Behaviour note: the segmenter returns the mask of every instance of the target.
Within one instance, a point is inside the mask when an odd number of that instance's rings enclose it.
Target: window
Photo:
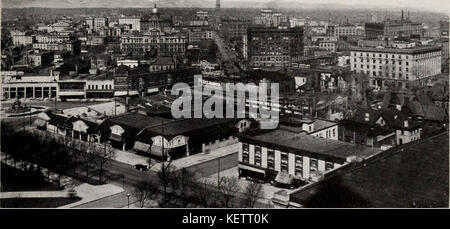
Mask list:
[[[288,172],[288,154],[285,152],[281,152],[281,172]]]
[[[303,159],[301,155],[296,155],[295,158],[295,175],[298,176],[302,176],[303,170]]]
[[[318,167],[318,162],[316,158],[310,158],[310,170],[311,172],[316,171],[317,171]]]
[[[273,149],[268,149],[267,152],[267,163],[268,169],[270,169],[274,170],[274,162],[275,154]]]
[[[255,165],[261,166],[261,147],[259,146],[255,146],[255,157],[254,162],[255,160]]]
[[[326,162],[325,166],[325,170],[327,171],[333,169],[334,167],[333,163],[331,162]]]
[[[243,143],[242,159],[243,162],[245,163],[249,163],[249,145],[247,143]]]

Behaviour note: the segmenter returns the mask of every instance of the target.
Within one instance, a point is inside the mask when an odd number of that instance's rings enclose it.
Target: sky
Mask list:
[[[128,7],[149,7],[156,3],[162,7],[169,7],[173,6],[178,7],[215,7],[215,0],[1,0],[2,6],[6,8],[19,7],[37,7],[72,8],[95,7],[109,7],[113,8]],[[274,6],[279,5],[289,5],[288,2],[292,2],[292,5],[300,7],[311,6],[311,4],[316,4],[334,6],[337,4],[350,7],[366,7],[371,8],[375,7],[384,9],[392,7],[396,8],[407,7],[419,10],[423,10],[432,11],[450,14],[450,0],[221,0],[221,5],[224,7],[231,7],[238,2],[256,2]],[[250,7],[251,7],[251,4],[246,4]]]

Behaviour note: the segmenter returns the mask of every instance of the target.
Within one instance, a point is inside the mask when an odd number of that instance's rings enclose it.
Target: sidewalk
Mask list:
[[[208,153],[202,153],[194,154],[194,155],[172,161],[172,165],[174,165],[176,169],[188,168],[194,165],[202,163],[222,157],[232,154],[237,153],[239,149],[237,143],[234,143],[234,144],[216,149],[211,151]]]
[[[108,184],[96,186],[84,183],[74,188],[77,193],[77,197],[78,196],[82,198],[81,200],[74,203],[59,207],[60,208],[72,208],[91,202],[107,197],[115,195],[124,192],[124,189],[120,187],[110,184]],[[113,204],[115,203],[110,203]]]
[[[142,156],[132,153],[116,149],[115,150],[115,156],[114,160],[122,163],[131,165],[133,166],[137,164],[142,164],[147,165],[148,163],[148,158],[143,156]]]

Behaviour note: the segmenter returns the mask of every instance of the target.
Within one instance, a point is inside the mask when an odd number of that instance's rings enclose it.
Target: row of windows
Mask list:
[[[377,63],[376,59],[372,59],[370,62],[369,58],[353,58],[353,61],[356,62],[360,62],[364,63],[365,62],[369,63],[371,62],[375,64]],[[401,62],[403,61],[399,60],[397,62],[394,60],[388,61],[390,60],[385,60],[385,64],[397,64],[401,65],[403,63],[407,66],[409,66],[409,61]],[[382,59],[378,59],[378,63],[383,63]]]
[[[409,74],[402,75],[404,74],[401,73],[395,74],[397,73],[384,73],[384,74],[380,71],[372,71],[368,70],[370,71],[359,71],[359,73],[369,74],[367,75],[372,76],[380,76],[378,77],[386,76],[384,77],[389,78],[389,76],[394,79],[398,76],[399,80],[400,78],[401,80],[404,75],[407,81],[409,78]]]
[[[380,70],[384,70],[383,69],[387,71],[389,70],[389,66],[378,66],[379,71]],[[367,68],[365,69],[370,69],[370,65],[366,65],[366,66],[362,64],[360,66],[361,69]],[[396,71],[397,69],[397,67],[396,66],[392,66],[392,71]],[[402,71],[402,67],[398,67],[398,71]],[[406,72],[409,72],[409,68],[404,68]],[[355,65],[353,66],[356,70],[357,67],[357,64],[353,64]],[[372,69],[377,69],[375,65],[374,66],[373,64]]]
[[[372,56],[373,57],[377,57],[381,58],[383,55],[383,54],[377,53],[379,54],[374,53],[362,52],[352,52],[352,56],[356,57],[357,56],[364,57],[362,56],[368,57]],[[402,55],[388,54],[384,54],[384,56],[386,58],[396,58],[396,55],[398,59],[409,59],[409,55]]]
[[[289,165],[288,153],[284,152],[280,152],[280,171],[288,173],[288,163]],[[267,168],[275,171],[275,151],[272,149],[267,149]],[[303,172],[303,156],[299,155],[295,155],[295,175],[302,176]],[[261,154],[262,150],[261,151],[261,146],[255,146],[254,155],[254,164],[261,167],[262,161],[261,163],[262,158]],[[249,144],[243,142],[242,159],[244,163],[249,163]],[[310,172],[318,171],[318,159],[314,158],[310,158]],[[326,171],[330,170],[334,168],[334,164],[331,162],[325,162],[325,169]]]
[[[96,89],[94,90],[98,90],[99,89],[99,85],[88,85],[88,89],[92,90]],[[101,85],[101,89],[103,90],[108,89],[112,89],[112,85]]]

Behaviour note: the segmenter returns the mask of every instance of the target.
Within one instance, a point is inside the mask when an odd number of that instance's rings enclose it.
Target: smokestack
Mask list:
[[[404,19],[404,11],[402,9],[401,14],[401,21],[405,20]]]
[[[408,9],[407,18],[409,21],[410,19],[410,11]]]

